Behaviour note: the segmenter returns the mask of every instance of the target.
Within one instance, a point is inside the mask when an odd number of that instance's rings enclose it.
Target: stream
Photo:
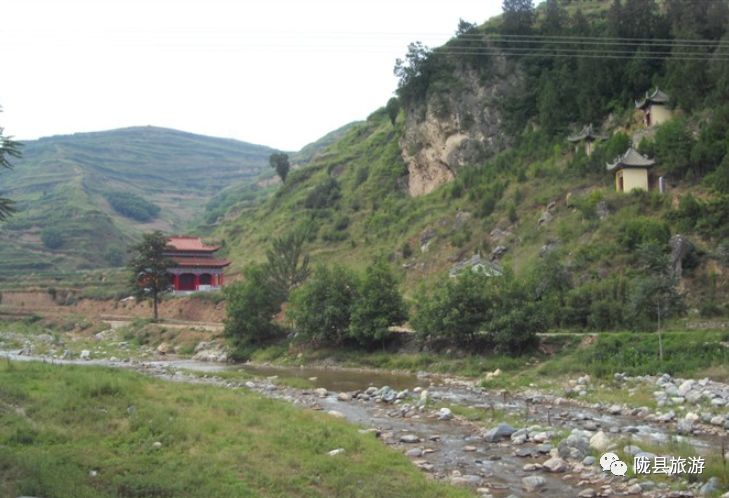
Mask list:
[[[42,361],[54,364],[93,365],[128,368],[171,381],[214,384],[230,388],[244,387],[277,399],[281,399],[302,407],[329,412],[331,416],[339,416],[377,435],[385,443],[405,452],[417,466],[434,478],[472,487],[482,496],[546,497],[551,498],[605,496],[696,496],[691,492],[685,493],[662,488],[651,483],[636,487],[649,479],[633,480],[603,472],[598,465],[583,465],[573,461],[566,472],[553,473],[540,470],[540,465],[550,458],[550,441],[539,444],[530,440],[518,445],[508,438],[489,443],[483,436],[484,428],[459,417],[439,421],[435,410],[419,406],[418,401],[425,389],[430,403],[490,411],[525,419],[532,434],[541,431],[561,431],[565,437],[572,429],[601,430],[613,439],[630,438],[631,444],[664,443],[674,436],[675,424],[651,421],[643,417],[609,414],[606,410],[592,406],[584,406],[556,396],[530,391],[511,395],[461,383],[454,383],[438,376],[424,376],[363,370],[308,367],[280,367],[249,365],[227,365],[172,358],[158,361],[125,362],[103,359],[81,360],[64,360],[22,355],[15,351],[0,351],[0,358],[18,361]],[[721,451],[721,438],[701,431],[689,436],[678,436],[682,442],[692,445],[698,454],[706,455]],[[317,388],[299,389],[276,383],[277,377],[298,378],[313,381]],[[254,380],[242,381],[220,378],[217,372],[243,370],[255,376]],[[401,397],[387,402],[370,393],[387,385]],[[526,491],[523,477],[538,476],[543,479],[537,490]]]

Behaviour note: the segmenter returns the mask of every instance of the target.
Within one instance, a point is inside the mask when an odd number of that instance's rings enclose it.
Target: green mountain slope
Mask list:
[[[519,276],[535,274],[549,285],[562,286],[560,308],[565,316],[555,316],[553,323],[566,326],[587,326],[605,329],[631,326],[624,320],[647,284],[651,258],[668,257],[689,312],[707,315],[721,312],[722,297],[729,293],[729,147],[729,106],[723,105],[729,74],[717,63],[700,64],[698,58],[686,64],[665,55],[646,61],[646,51],[656,51],[649,39],[686,36],[688,17],[675,9],[663,15],[654,1],[623,2],[627,10],[616,9],[611,2],[589,2],[590,11],[562,10],[559,2],[549,1],[536,13],[536,22],[525,30],[540,36],[608,36],[612,33],[629,39],[640,26],[627,23],[642,14],[655,28],[644,33],[645,46],[636,46],[608,63],[592,57],[555,57],[548,41],[530,41],[542,45],[538,56],[526,57],[497,38],[505,28],[497,21],[481,26],[459,26],[459,35],[443,47],[430,51],[415,48],[407,60],[398,91],[403,109],[394,127],[383,108],[354,126],[295,173],[264,203],[239,211],[218,226],[216,236],[225,239],[236,268],[262,260],[272,237],[296,229],[306,230],[313,262],[365,266],[376,256],[385,256],[400,269],[408,294],[420,283],[433,284],[469,260],[514,270]],[[614,178],[604,166],[626,150],[631,142],[658,162],[653,172],[667,180],[668,192],[615,193]],[[633,101],[657,85],[674,97],[675,118],[667,124],[647,130]],[[591,121],[608,136],[589,158],[566,141],[567,135]],[[686,86],[683,72],[689,66],[702,75],[698,84]],[[701,32],[703,38],[717,40],[725,33],[723,27]],[[698,17],[709,15],[699,10],[688,11]],[[729,19],[729,9],[723,9],[720,17]]]
[[[1,177],[3,191],[17,202],[18,213],[0,227],[0,272],[19,272],[50,269],[59,270],[118,265],[123,261],[125,245],[141,231],[159,229],[170,232],[183,231],[193,224],[209,200],[224,188],[232,184],[249,185],[270,174],[267,161],[273,149],[234,140],[209,137],[155,127],[135,127],[110,131],[49,137],[24,143],[22,159],[15,161],[15,168]]]

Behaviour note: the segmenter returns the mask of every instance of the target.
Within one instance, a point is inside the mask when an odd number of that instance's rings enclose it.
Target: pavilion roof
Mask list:
[[[168,238],[168,246],[171,250],[180,251],[205,252],[213,252],[221,248],[218,246],[209,246],[204,243],[200,237],[192,236],[179,236],[175,235]]]
[[[229,265],[230,261],[222,259],[187,257],[172,257],[171,259],[176,263],[176,267],[203,268],[222,268]]]
[[[607,137],[595,131],[592,124],[584,126],[578,133],[574,135],[568,136],[567,140],[571,142],[578,142],[587,139],[597,140],[598,139],[606,139]]]
[[[630,147],[626,152],[616,158],[615,162],[606,164],[607,170],[610,171],[626,168],[647,168],[655,164],[655,160],[647,158],[641,154],[632,147]]]
[[[636,108],[642,109],[648,105],[653,104],[667,104],[670,100],[670,96],[665,93],[657,87],[653,92],[646,92],[645,97],[641,100],[635,101]]]

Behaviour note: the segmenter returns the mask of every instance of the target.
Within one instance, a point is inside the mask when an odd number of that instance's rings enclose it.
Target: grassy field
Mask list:
[[[47,498],[122,497],[134,498],[151,497],[336,496],[384,497],[389,496],[470,496],[469,492],[428,481],[405,457],[389,449],[370,435],[359,434],[355,427],[322,414],[304,411],[248,392],[159,381],[124,371],[86,367],[60,367],[37,363],[23,364],[4,362],[0,365],[0,496],[34,495]],[[345,453],[332,457],[326,453],[335,448],[345,448]]]

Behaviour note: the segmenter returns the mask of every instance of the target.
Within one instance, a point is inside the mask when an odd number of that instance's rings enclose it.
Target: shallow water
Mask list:
[[[316,367],[285,367],[245,364],[229,368],[239,369],[257,376],[265,377],[278,376],[291,378],[310,379],[316,377],[315,383],[317,387],[322,387],[332,391],[348,391],[363,390],[371,386],[389,386],[395,390],[412,389],[416,387],[428,387],[428,380],[420,380],[414,375],[410,374],[351,369]]]

